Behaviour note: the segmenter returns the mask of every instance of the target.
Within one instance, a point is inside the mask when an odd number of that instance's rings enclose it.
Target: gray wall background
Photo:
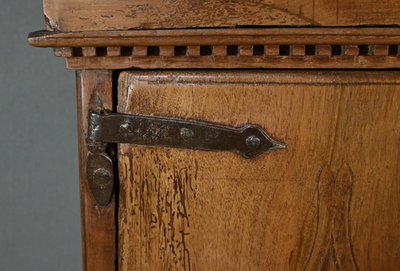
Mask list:
[[[42,49],[30,47],[27,42],[27,33],[44,28],[42,5],[41,0],[2,0],[0,12],[0,145],[0,271],[28,271],[33,270],[70,271],[81,270],[81,248],[78,173],[76,126],[75,76],[73,71],[66,70],[63,59],[54,57],[51,49]]]

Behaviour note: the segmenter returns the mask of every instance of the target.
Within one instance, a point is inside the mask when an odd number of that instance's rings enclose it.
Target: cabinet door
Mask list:
[[[255,124],[263,128],[273,138],[286,144],[285,149],[268,152],[254,159],[246,159],[235,153],[223,151],[204,151],[120,144],[119,149],[119,170],[120,178],[119,201],[119,271],[140,271],[279,270],[400,270],[400,264],[400,72],[314,72],[250,72],[246,71],[228,72],[178,72],[122,72],[119,81],[119,112],[196,120],[232,126]]]

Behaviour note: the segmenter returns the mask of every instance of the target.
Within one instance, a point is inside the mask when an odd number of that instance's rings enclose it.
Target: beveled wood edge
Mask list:
[[[196,29],[154,30],[107,31],[87,32],[74,32],[68,33],[62,32],[40,31],[34,32],[29,35],[28,40],[31,45],[37,47],[71,47],[94,46],[110,46],[155,45],[177,45],[181,44],[190,45],[222,45],[231,44],[251,45],[256,43],[265,44],[338,44],[346,45],[351,44],[400,44],[400,27],[362,27],[358,28],[338,27],[310,27],[308,28],[262,28]]]

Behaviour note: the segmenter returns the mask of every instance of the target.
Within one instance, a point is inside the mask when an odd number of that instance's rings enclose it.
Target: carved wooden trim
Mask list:
[[[380,27],[338,28],[258,28],[204,29],[148,30],[114,31],[80,32],[62,32],[40,31],[34,32],[29,35],[29,41],[33,46],[42,47],[110,46],[153,45],[175,45],[179,44],[200,45],[208,45],[212,44],[217,45],[235,44],[252,45],[253,43],[260,44],[304,44],[305,40],[309,44],[386,44],[396,44],[400,43],[400,27]]]
[[[165,30],[121,31],[74,33],[62,33],[40,32],[31,34],[29,40],[33,46],[54,47],[55,55],[67,58],[67,67],[73,69],[117,69],[140,68],[145,69],[216,68],[220,69],[227,68],[308,68],[359,69],[372,68],[376,69],[400,67],[400,28],[360,28],[356,29],[342,28],[277,28],[273,29],[218,29],[186,30]]]

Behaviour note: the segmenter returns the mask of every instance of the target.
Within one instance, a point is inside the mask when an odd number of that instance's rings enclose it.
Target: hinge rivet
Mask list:
[[[121,124],[119,128],[120,132],[128,132],[128,133],[133,131],[133,127],[131,123],[127,122],[125,122]]]
[[[246,138],[246,145],[250,148],[258,148],[260,146],[261,142],[260,138],[256,136],[252,135]]]
[[[180,129],[180,133],[181,137],[185,140],[188,140],[192,138],[193,138],[194,134],[194,133],[195,132],[190,129],[186,128],[182,128]]]

